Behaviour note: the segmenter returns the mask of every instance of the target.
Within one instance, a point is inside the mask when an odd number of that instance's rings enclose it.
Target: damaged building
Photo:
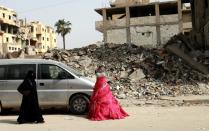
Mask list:
[[[30,45],[31,48],[35,50],[36,53],[41,53],[45,52],[50,49],[55,48],[57,45],[56,33],[53,27],[47,26],[43,24],[39,21],[37,21],[27,22],[21,19],[20,22],[20,26],[19,30],[20,34],[19,37],[21,37],[26,40],[24,44],[24,46],[26,46]]]
[[[57,45],[56,33],[53,28],[54,27],[47,26],[38,21],[28,22],[25,21],[27,20],[18,19],[17,14],[13,9],[8,8],[1,6],[0,7],[0,54],[4,54],[12,52],[18,51],[27,47],[29,47],[26,49],[30,49],[33,54],[38,53],[43,53],[47,51],[49,49],[55,48]]]
[[[18,19],[17,18],[17,14],[14,10],[0,6],[0,54],[2,54],[6,52],[9,52],[16,51],[20,50],[21,46],[21,44],[20,39],[17,39],[16,37],[19,27]]]
[[[185,33],[189,32],[192,28],[191,8],[188,0],[182,0],[159,2],[151,2],[148,0],[117,0],[110,3],[110,7],[104,8],[95,9],[95,11],[101,15],[103,19],[102,21],[96,21],[96,30],[100,31],[103,35],[103,39],[105,43],[117,43],[121,44],[126,43],[132,43],[140,46],[141,45],[151,47],[161,46],[167,43],[170,38],[175,35],[179,33]]]

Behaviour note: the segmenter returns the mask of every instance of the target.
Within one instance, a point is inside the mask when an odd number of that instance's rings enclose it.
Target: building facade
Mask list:
[[[23,22],[23,20],[22,20],[20,28],[20,33],[26,41],[25,46],[31,45],[29,46],[34,48],[34,49],[37,53],[41,53],[45,52],[50,49],[53,48],[57,47],[57,43],[56,34],[53,28],[49,26],[45,26],[45,25],[38,21],[34,21],[29,23]]]
[[[0,52],[1,54],[5,54],[8,52],[12,52],[17,51],[26,47],[32,48],[34,52],[39,53],[43,53],[47,51],[49,49],[57,47],[56,33],[52,27],[43,25],[41,22],[37,21],[27,23],[26,20],[18,19],[17,14],[14,10],[0,6]]]
[[[8,52],[17,51],[21,49],[21,44],[17,38],[16,36],[19,28],[19,22],[18,24],[17,14],[14,10],[0,6],[0,53],[3,54],[4,52]]]
[[[189,32],[192,28],[191,15],[191,9],[188,1],[182,0],[162,2],[157,2],[149,3],[149,0],[116,0],[115,2],[111,3],[111,7],[105,8],[95,9],[95,11],[101,15],[103,19],[102,21],[96,21],[96,29],[102,33],[103,33],[104,43],[116,43],[120,44],[127,43],[132,43],[140,46],[141,45],[151,47],[161,46],[167,43],[170,38],[176,34],[181,33],[179,32],[185,33]]]

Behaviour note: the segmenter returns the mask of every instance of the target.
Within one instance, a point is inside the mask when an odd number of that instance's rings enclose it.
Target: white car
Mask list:
[[[39,103],[41,108],[66,107],[66,109],[70,109],[71,112],[75,114],[81,114],[87,111],[88,107],[89,99],[93,90],[93,87],[95,83],[80,75],[77,71],[62,63],[51,60],[37,59],[2,59],[0,62],[0,113],[3,109],[10,108],[19,109],[21,102],[22,96],[17,90],[17,88],[23,80],[29,70],[33,70],[36,74],[36,79],[38,95]]]

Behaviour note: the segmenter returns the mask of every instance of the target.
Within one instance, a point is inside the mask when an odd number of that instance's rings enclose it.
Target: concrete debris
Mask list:
[[[40,55],[42,54],[36,54],[35,50],[34,49],[29,47],[25,47],[24,49],[21,49],[17,51],[12,52],[8,52],[5,54],[0,54],[0,59],[25,59],[23,58],[29,59],[34,58],[35,60],[35,58],[39,59],[41,58]],[[49,55],[53,55],[50,53],[47,54],[45,54],[46,57],[50,58],[53,57]],[[49,56],[47,56],[48,54]]]
[[[24,50],[20,50],[20,51],[9,53],[8,52],[5,56],[5,58],[9,59],[18,58],[25,58],[25,57],[24,53],[25,55]]]
[[[121,94],[117,95],[117,98],[121,99],[125,99],[126,97],[126,95],[124,94]]]
[[[161,96],[175,96],[191,94],[200,95],[209,93],[209,89],[202,87],[201,83],[207,84],[209,80],[207,77],[186,64],[181,58],[168,52],[164,48],[158,49],[152,49],[141,47],[136,46],[131,44],[114,44],[110,44],[96,45],[90,45],[86,47],[69,50],[62,50],[54,49],[47,52],[43,57],[45,59],[51,59],[62,62],[81,71],[82,74],[89,77],[94,77],[94,71],[99,63],[105,64],[106,68],[106,72],[108,80],[114,95],[119,98],[124,99],[129,98],[142,99],[140,98],[153,99],[158,98]],[[197,62],[204,64],[208,67],[209,61],[209,56],[204,57],[198,53],[196,53],[195,57],[191,58]],[[204,52],[203,54],[208,54],[208,52]]]
[[[136,81],[141,79],[146,77],[145,76],[142,70],[140,69],[139,69],[135,71],[130,75],[129,76],[130,79]]]

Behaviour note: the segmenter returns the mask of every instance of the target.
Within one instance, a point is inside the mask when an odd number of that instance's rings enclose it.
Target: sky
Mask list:
[[[46,25],[53,27],[56,22],[60,19],[65,19],[66,21],[70,21],[72,24],[72,28],[71,33],[66,36],[66,49],[78,48],[89,45],[90,44],[96,43],[98,41],[102,41],[103,37],[101,33],[95,30],[95,21],[99,21],[102,20],[102,16],[101,16],[94,11],[94,9],[98,8],[107,7],[109,6],[108,1],[109,0],[0,0],[0,5],[3,6],[10,8],[16,11],[19,19],[25,19],[25,17],[28,22],[35,21],[39,21]],[[62,42],[62,38],[59,34],[57,37],[57,42],[58,48],[62,48],[63,47]],[[156,0],[152,0],[150,1],[154,1]]]
[[[54,27],[54,24],[60,19],[64,19],[71,22],[72,24],[72,28],[71,33],[66,36],[66,47],[67,49],[78,48],[92,44],[98,41],[102,41],[102,33],[99,32],[95,30],[95,21],[97,21],[102,20],[102,16],[101,16],[94,11],[94,9],[103,7],[108,6],[108,1],[106,0],[51,0],[0,0],[0,6],[4,6],[12,9],[16,11],[19,19],[24,19],[26,18],[28,22],[33,21],[39,21],[43,23],[44,25],[48,25]],[[57,39],[58,43],[58,48],[62,48],[62,37],[58,35]]]

